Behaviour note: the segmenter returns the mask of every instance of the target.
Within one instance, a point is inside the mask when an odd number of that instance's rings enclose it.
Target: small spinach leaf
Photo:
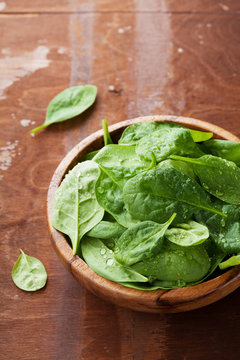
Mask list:
[[[220,269],[223,270],[229,267],[236,266],[236,265],[240,265],[240,255],[236,255],[231,257],[225,261],[220,263],[219,266]]]
[[[40,289],[44,287],[46,283],[47,279],[47,273],[45,268],[41,261],[35,258],[36,257],[31,257],[27,255],[20,249],[21,254],[13,267],[12,272],[12,279],[16,286],[21,289],[27,291],[35,291]]]
[[[122,265],[117,262],[114,258],[113,251],[107,248],[101,240],[95,238],[91,238],[85,237],[81,243],[81,246],[83,257],[86,262],[90,267],[94,271],[105,278],[117,282],[147,282],[148,278],[144,276],[130,268]]]
[[[203,244],[191,247],[182,247],[165,240],[160,253],[156,256],[152,258],[141,261],[131,266],[132,269],[148,277],[155,278],[159,280],[174,282],[180,281],[186,283],[200,280],[206,275],[210,267],[210,260]]]
[[[145,221],[132,227],[125,231],[117,241],[114,254],[115,258],[118,262],[129,266],[137,262],[151,257],[157,254],[160,250],[163,243],[163,238],[166,231],[172,222],[176,215],[177,214],[173,214],[169,220],[165,224],[160,224],[150,221]]]
[[[194,221],[190,220],[187,224],[179,224],[172,228],[167,230],[166,231],[165,235],[168,240],[180,246],[195,246],[200,244],[204,242],[209,236],[209,232],[207,227]]]
[[[33,129],[30,133],[32,134],[50,125],[51,124],[61,122],[72,118],[79,115],[90,107],[94,102],[97,94],[97,90],[96,86],[90,85],[80,85],[78,86],[70,87],[61,92],[55,97],[51,101],[48,106],[45,121],[42,125],[38,127]]]
[[[180,157],[181,156],[172,155],[171,158],[179,160],[185,161],[192,164],[194,172],[198,177],[204,189],[211,194],[220,199],[229,203],[234,204],[240,204],[240,170],[235,163],[215,156],[209,155],[205,155],[197,159]]]
[[[57,189],[54,200],[54,204],[52,216],[52,224],[57,230],[61,231],[69,236],[71,240],[73,249],[74,256],[78,252],[79,243],[84,234],[92,228],[103,219],[104,212],[103,208],[98,204],[95,193],[95,185],[100,174],[99,166],[94,161],[85,161],[77,165],[66,175],[59,188]]]
[[[157,222],[167,221],[174,212],[178,213],[173,223],[181,223],[188,220],[197,209],[202,209],[225,216],[224,214],[210,205],[210,201],[207,194],[198,183],[181,172],[173,168],[164,168],[158,169],[154,169],[138,175],[129,180],[125,185],[123,191],[123,198],[127,209],[132,216],[140,220],[151,220]]]
[[[240,143],[224,140],[215,139],[204,142],[201,146],[202,150],[207,153],[223,158],[227,160],[232,161],[238,165],[239,167],[240,163]]]
[[[171,154],[184,155],[189,155],[194,157],[198,157],[204,154],[202,152],[199,148],[194,142],[188,129],[175,127],[173,128],[163,128],[148,135],[144,137],[137,143],[136,148],[136,153],[140,155],[143,159],[149,159],[152,152],[155,156],[157,161],[158,162],[168,158]]]
[[[195,175],[193,170],[192,170],[191,166],[183,161],[178,161],[170,159],[166,159],[168,160],[161,161],[157,166],[157,168],[166,168],[164,167],[174,168],[179,171],[183,172],[186,175],[195,180],[197,179],[196,175]]]
[[[205,132],[189,129],[190,132],[194,142],[203,142],[208,140],[212,138],[213,134],[214,133],[209,132]]]
[[[101,221],[96,225],[86,234],[87,236],[102,239],[111,239],[120,237],[126,229],[126,228],[122,226],[116,222],[104,221],[105,220]]]

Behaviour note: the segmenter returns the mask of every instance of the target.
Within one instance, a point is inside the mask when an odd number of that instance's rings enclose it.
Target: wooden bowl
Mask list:
[[[117,305],[138,311],[156,313],[169,313],[187,311],[205,306],[214,302],[229,294],[237,288],[240,284],[240,266],[234,267],[220,276],[195,286],[176,289],[166,290],[143,291],[125,287],[102,277],[95,273],[82,259],[77,256],[73,256],[72,249],[66,239],[65,235],[53,228],[51,224],[51,217],[55,192],[59,186],[66,173],[72,168],[88,153],[103,147],[103,131],[99,130],[82,141],[73,148],[60,163],[54,174],[50,184],[47,199],[47,214],[49,227],[53,246],[64,265],[83,286],[94,294]],[[162,116],[147,116],[124,121],[108,127],[114,142],[118,140],[123,130],[128,126],[135,123],[145,121],[173,121],[181,124],[193,129],[213,132],[215,138],[224,139],[240,142],[240,139],[229,132],[219,127],[209,123],[195,119],[183,117]]]

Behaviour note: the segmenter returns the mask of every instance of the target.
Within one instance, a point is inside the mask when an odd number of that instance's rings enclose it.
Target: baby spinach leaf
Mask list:
[[[225,216],[223,213],[211,206],[208,196],[198,183],[181,172],[173,168],[164,168],[158,169],[154,169],[138,175],[129,180],[125,185],[123,191],[123,198],[127,209],[132,216],[140,220],[151,220],[157,222],[167,221],[174,212],[178,213],[173,223],[181,223],[188,220],[197,209],[202,209]]]
[[[97,151],[93,151],[85,155],[83,159],[80,161],[92,160],[99,151],[98,149]]]
[[[223,158],[227,160],[232,161],[238,165],[239,167],[240,163],[240,143],[224,140],[215,139],[204,142],[201,146],[202,150],[207,153]]]
[[[101,221],[96,225],[86,234],[87,236],[102,239],[111,239],[120,237],[126,229],[126,228],[122,226],[116,222],[104,221],[105,220]]]
[[[234,204],[240,204],[240,170],[235,163],[215,156],[209,155],[205,155],[197,159],[180,157],[181,156],[172,155],[171,158],[179,160],[185,161],[192,164],[194,172],[198,177],[204,189],[211,194],[220,199],[229,203]]]
[[[171,154],[184,155],[189,155],[194,157],[198,157],[204,154],[202,152],[199,148],[194,142],[190,133],[188,129],[182,128],[163,128],[148,135],[144,137],[137,143],[136,148],[136,153],[140,155],[143,159],[149,159],[152,152],[155,156],[158,163],[161,161],[168,158]]]
[[[189,129],[190,132],[194,142],[203,142],[212,138],[213,134],[212,132],[205,132]]]
[[[236,255],[231,257],[225,261],[220,263],[219,266],[220,269],[223,270],[229,267],[236,266],[236,265],[240,265],[240,255]]]
[[[114,254],[116,260],[120,263],[127,265],[131,265],[137,262],[153,256],[157,254],[160,250],[163,243],[163,238],[166,231],[172,222],[176,215],[174,213],[166,223],[162,224],[155,223],[151,221],[145,221],[132,227],[125,231],[117,241]]]
[[[76,255],[79,245],[79,243],[84,234],[87,232],[103,219],[104,212],[103,208],[98,204],[95,193],[95,185],[100,174],[99,166],[94,161],[85,161],[75,166],[65,177],[60,186],[56,191],[52,216],[52,224],[57,230],[61,231],[69,236],[71,240],[73,249],[73,254]]]
[[[103,147],[96,155],[93,160],[99,164],[105,167],[123,167],[136,169],[140,170],[141,169],[146,169],[146,167],[150,165],[150,161],[144,161],[137,155],[135,150],[135,146],[129,145],[121,145],[111,144]]]
[[[91,269],[101,276],[107,279],[117,282],[147,282],[148,278],[144,276],[130,268],[122,265],[117,262],[114,258],[113,251],[107,248],[101,240],[94,238],[85,237],[81,243],[82,254],[84,259]]]
[[[170,159],[166,159],[168,160],[161,161],[157,166],[157,168],[166,168],[164,167],[174,168],[177,170],[182,172],[189,177],[195,180],[197,179],[197,178],[192,169],[188,164],[183,161],[178,161]]]
[[[203,244],[191,247],[182,247],[165,240],[160,253],[156,256],[152,258],[141,261],[131,266],[132,269],[148,277],[155,278],[159,280],[174,282],[180,281],[186,283],[200,280],[206,275],[210,267],[210,260]]]
[[[193,246],[198,245],[204,242],[209,236],[209,232],[207,227],[194,221],[190,220],[188,223],[184,224],[179,224],[174,227],[170,229],[166,230],[165,237],[170,241],[180,246]]]
[[[156,280],[151,283],[132,283],[128,282],[124,283],[119,283],[122,284],[124,286],[140,290],[150,291],[160,289],[171,289],[178,288],[186,286],[186,283],[182,281],[168,281]]]
[[[195,217],[197,221],[203,224],[208,227],[210,235],[219,249],[226,254],[231,254],[236,252],[240,252],[240,206],[228,204],[216,199],[214,205],[218,210],[224,212],[227,216],[226,218],[222,218],[222,217],[216,214],[210,214],[204,211],[199,211],[195,213]]]
[[[104,144],[105,146],[109,144],[112,144],[113,142],[109,133],[108,126],[106,118],[105,120],[102,120],[102,125],[104,133]]]
[[[97,93],[97,87],[92,85],[80,85],[78,86],[70,87],[61,92],[55,97],[51,101],[48,106],[46,116],[45,122],[40,126],[30,131],[31,134],[36,132],[50,125],[51,124],[61,122],[72,118],[79,115],[90,107],[94,103]]]
[[[46,283],[47,279],[47,273],[45,268],[41,261],[34,257],[31,257],[27,255],[20,249],[21,254],[20,255],[12,270],[12,279],[16,286],[21,289],[27,291],[35,291],[40,289],[44,287]]]
[[[122,190],[120,186],[112,176],[111,172],[108,172],[108,169],[101,166],[101,172],[99,177],[97,181],[95,191],[97,200],[101,207],[113,216],[118,223],[124,227],[128,228],[139,222],[139,221],[133,218],[127,210],[124,203]]]
[[[124,131],[120,139],[119,140],[119,144],[122,144],[135,145],[144,137],[149,134],[164,128],[167,129],[175,127],[182,128],[182,126],[176,123],[172,122],[158,122],[150,121],[148,122],[140,122],[127,127]]]

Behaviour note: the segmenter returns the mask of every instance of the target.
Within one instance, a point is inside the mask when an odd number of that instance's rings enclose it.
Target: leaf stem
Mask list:
[[[109,133],[107,121],[105,118],[103,121],[102,119],[102,125],[104,133],[104,144],[105,146],[109,144],[112,144],[113,142]]]
[[[30,134],[33,134],[44,128],[48,126],[50,124],[44,124],[40,125],[40,126],[35,128],[30,131]]]

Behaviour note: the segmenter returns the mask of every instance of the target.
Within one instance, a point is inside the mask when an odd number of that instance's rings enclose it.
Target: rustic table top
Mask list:
[[[118,360],[190,360],[223,359],[232,360],[240,358],[239,340],[240,326],[240,289],[217,303],[192,312],[166,315],[154,315],[135,312],[114,306],[95,297],[78,284],[61,264],[50,243],[45,214],[45,200],[50,179],[58,163],[73,146],[94,131],[100,129],[102,119],[107,117],[109,124],[137,116],[153,114],[173,114],[194,117],[219,125],[239,136],[240,84],[239,70],[240,54],[239,40],[240,32],[240,4],[238,0],[193,0],[126,0],[122,1],[106,0],[40,0],[28,1],[6,0],[0,3],[0,102],[1,139],[0,160],[1,206],[1,316],[0,359]],[[47,104],[59,92],[69,86],[86,83],[95,84],[98,88],[98,98],[96,104],[84,114],[70,121],[49,127],[32,137],[28,131],[44,121]],[[20,247],[30,255],[38,257],[45,264],[48,274],[48,286],[36,293],[27,293],[16,288],[11,279],[11,269],[18,256]]]

